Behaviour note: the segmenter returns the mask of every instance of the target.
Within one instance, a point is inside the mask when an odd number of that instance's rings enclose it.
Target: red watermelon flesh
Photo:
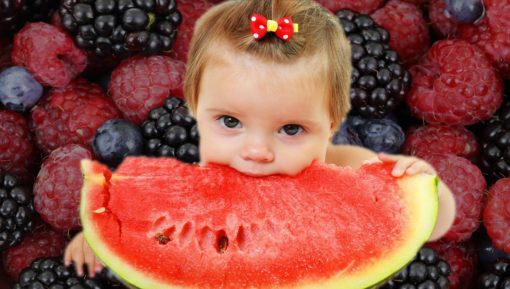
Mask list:
[[[276,175],[259,178],[244,175],[229,167],[211,164],[206,167],[184,164],[172,159],[129,157],[112,175],[104,166],[92,161],[83,161],[82,166],[85,176],[82,194],[81,215],[86,239],[102,261],[126,281],[141,288],[364,288],[383,280],[406,264],[429,237],[434,225],[437,212],[437,179],[433,176],[407,177],[408,184],[404,185],[390,174],[391,167],[379,164],[368,165],[359,170],[315,163],[295,177]],[[415,197],[409,192],[410,188],[417,191]]]

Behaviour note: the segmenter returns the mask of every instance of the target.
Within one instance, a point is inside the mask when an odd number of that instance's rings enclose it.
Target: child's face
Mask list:
[[[278,174],[295,175],[316,160],[324,162],[327,148],[333,128],[326,99],[325,82],[317,76],[317,66],[313,64],[313,59],[303,59],[294,64],[282,64],[266,63],[251,56],[222,50],[210,59],[204,70],[201,81],[196,113],[196,117],[200,136],[200,156],[202,165],[210,162],[228,165],[243,173],[255,176]]]

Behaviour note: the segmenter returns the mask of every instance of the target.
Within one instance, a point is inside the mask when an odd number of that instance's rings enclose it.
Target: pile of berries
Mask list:
[[[72,269],[61,264],[63,249],[72,235],[80,229],[78,210],[82,178],[78,161],[84,158],[96,159],[115,169],[127,155],[173,157],[188,163],[199,163],[199,129],[183,98],[183,85],[188,49],[195,22],[205,11],[222,1],[218,0],[0,0],[0,252],[2,256],[0,282],[14,288],[111,288],[120,286],[107,271],[96,278],[78,278]],[[493,289],[510,288],[510,68],[510,0],[316,0],[336,16],[352,46],[351,111],[332,138],[332,143],[362,146],[378,152],[412,155],[428,161],[453,193],[457,206],[457,215],[453,226],[443,238],[424,247],[412,262],[384,284],[382,288],[412,288]]]

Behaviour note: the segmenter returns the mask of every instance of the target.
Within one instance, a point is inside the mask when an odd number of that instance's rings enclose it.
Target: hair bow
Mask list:
[[[276,21],[272,20],[268,20],[263,16],[259,14],[252,14],[251,19],[251,31],[255,39],[260,39],[264,37],[267,32],[274,32],[281,39],[287,42],[292,38],[294,32],[298,32],[298,24],[293,23],[290,17],[282,17]]]

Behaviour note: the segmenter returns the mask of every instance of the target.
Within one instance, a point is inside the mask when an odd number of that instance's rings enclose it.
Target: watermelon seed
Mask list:
[[[102,208],[99,208],[93,211],[95,213],[103,213],[107,210],[106,209],[105,207],[100,207]]]
[[[226,253],[225,252],[228,246],[229,241],[228,237],[224,236],[220,236],[222,237],[218,238],[217,245],[217,249],[220,254]]]
[[[165,245],[170,241],[171,241],[169,237],[165,236],[164,234],[158,233],[156,236],[156,238],[160,244]]]

